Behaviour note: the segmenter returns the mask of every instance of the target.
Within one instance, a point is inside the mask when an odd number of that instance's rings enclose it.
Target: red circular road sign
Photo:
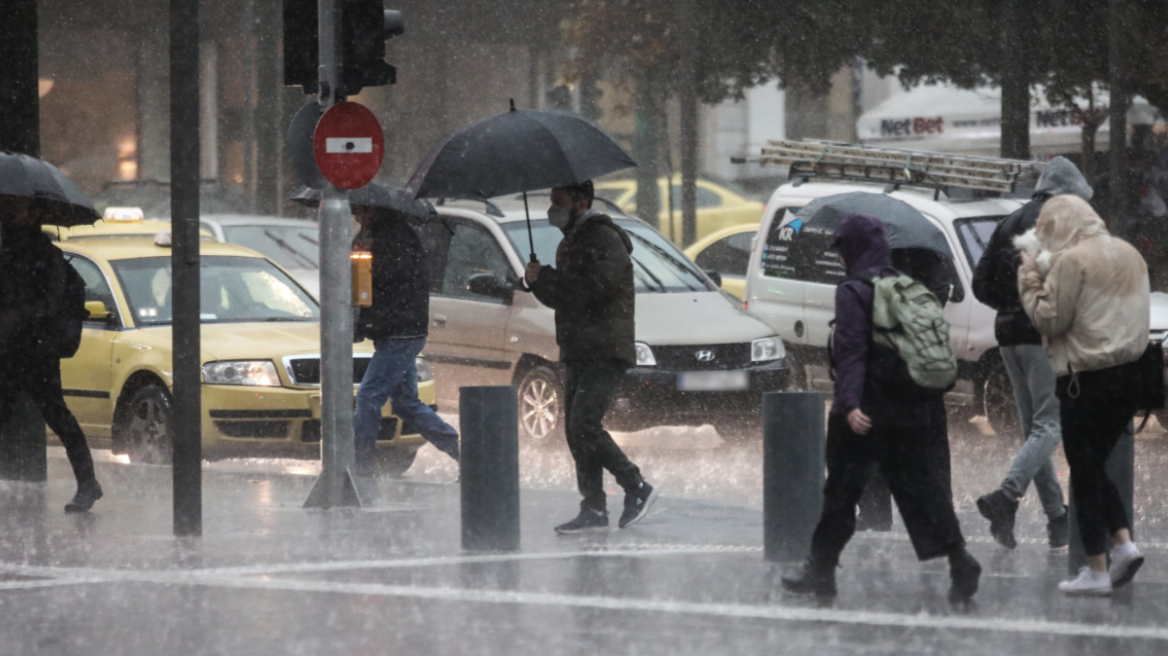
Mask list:
[[[362,105],[350,101],[335,105],[327,110],[318,122],[313,135],[313,147],[315,160],[323,176],[336,187],[349,190],[360,188],[374,179],[382,163],[384,151],[384,141],[382,129],[373,113]]]

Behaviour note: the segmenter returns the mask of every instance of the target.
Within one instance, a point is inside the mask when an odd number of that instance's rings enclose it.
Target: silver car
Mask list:
[[[213,235],[217,241],[241,245],[261,253],[278,264],[290,274],[314,297],[319,298],[319,231],[317,222],[302,219],[249,215],[202,215],[200,219],[200,227]]]

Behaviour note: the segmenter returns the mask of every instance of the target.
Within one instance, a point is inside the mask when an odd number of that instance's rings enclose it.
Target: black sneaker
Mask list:
[[[1008,549],[1015,549],[1017,545],[1014,534],[1015,518],[1018,506],[1018,502],[1009,498],[1003,490],[999,489],[977,499],[976,504],[980,514],[991,522],[990,528],[991,534],[997,542]]]
[[[826,597],[834,597],[837,593],[836,583],[834,573],[834,567],[824,563],[819,563],[810,558],[799,570],[793,573],[782,575],[780,582],[784,590],[797,594],[805,594]]]
[[[1069,536],[1068,515],[1065,505],[1063,515],[1056,519],[1049,521],[1047,527],[1049,542],[1050,549],[1060,549],[1066,547],[1069,543]]]
[[[79,483],[77,492],[73,498],[64,508],[65,512],[69,513],[84,512],[89,511],[97,500],[103,497],[103,492],[99,484],[96,479],[91,479],[83,483]]]
[[[582,509],[576,518],[568,522],[555,527],[555,531],[560,534],[576,534],[590,532],[606,531],[609,527],[608,515],[606,511],[598,511],[590,509]]]
[[[624,510],[618,523],[619,528],[624,529],[643,519],[657,499],[660,490],[643,481],[636,490],[626,493],[624,505]]]
[[[981,565],[963,548],[960,552],[950,557],[950,568],[952,584],[948,594],[950,601],[955,602],[967,601],[973,597],[978,590],[981,571]]]

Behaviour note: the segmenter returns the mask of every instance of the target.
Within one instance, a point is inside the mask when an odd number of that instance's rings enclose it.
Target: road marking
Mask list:
[[[35,589],[39,588],[56,587],[102,582],[100,579],[38,579],[32,580],[0,582],[0,591]]]

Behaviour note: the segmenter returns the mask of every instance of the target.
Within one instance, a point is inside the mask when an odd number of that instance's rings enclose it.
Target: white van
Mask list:
[[[769,324],[786,343],[793,388],[829,391],[833,388],[827,370],[826,346],[830,321],[834,318],[834,290],[845,274],[834,252],[828,252],[830,236],[800,231],[789,225],[795,211],[817,198],[851,192],[886,193],[916,208],[943,231],[955,256],[955,285],[945,312],[951,323],[951,337],[959,359],[959,382],[946,401],[964,417],[985,413],[998,434],[1017,433],[1017,417],[1011,390],[994,338],[995,311],[975,300],[970,287],[974,269],[998,221],[1020,207],[1024,201],[1009,198],[955,199],[931,189],[905,187],[889,191],[883,183],[813,181],[785,183],[772,194],[754,242],[747,272],[745,295],[746,308]]]

